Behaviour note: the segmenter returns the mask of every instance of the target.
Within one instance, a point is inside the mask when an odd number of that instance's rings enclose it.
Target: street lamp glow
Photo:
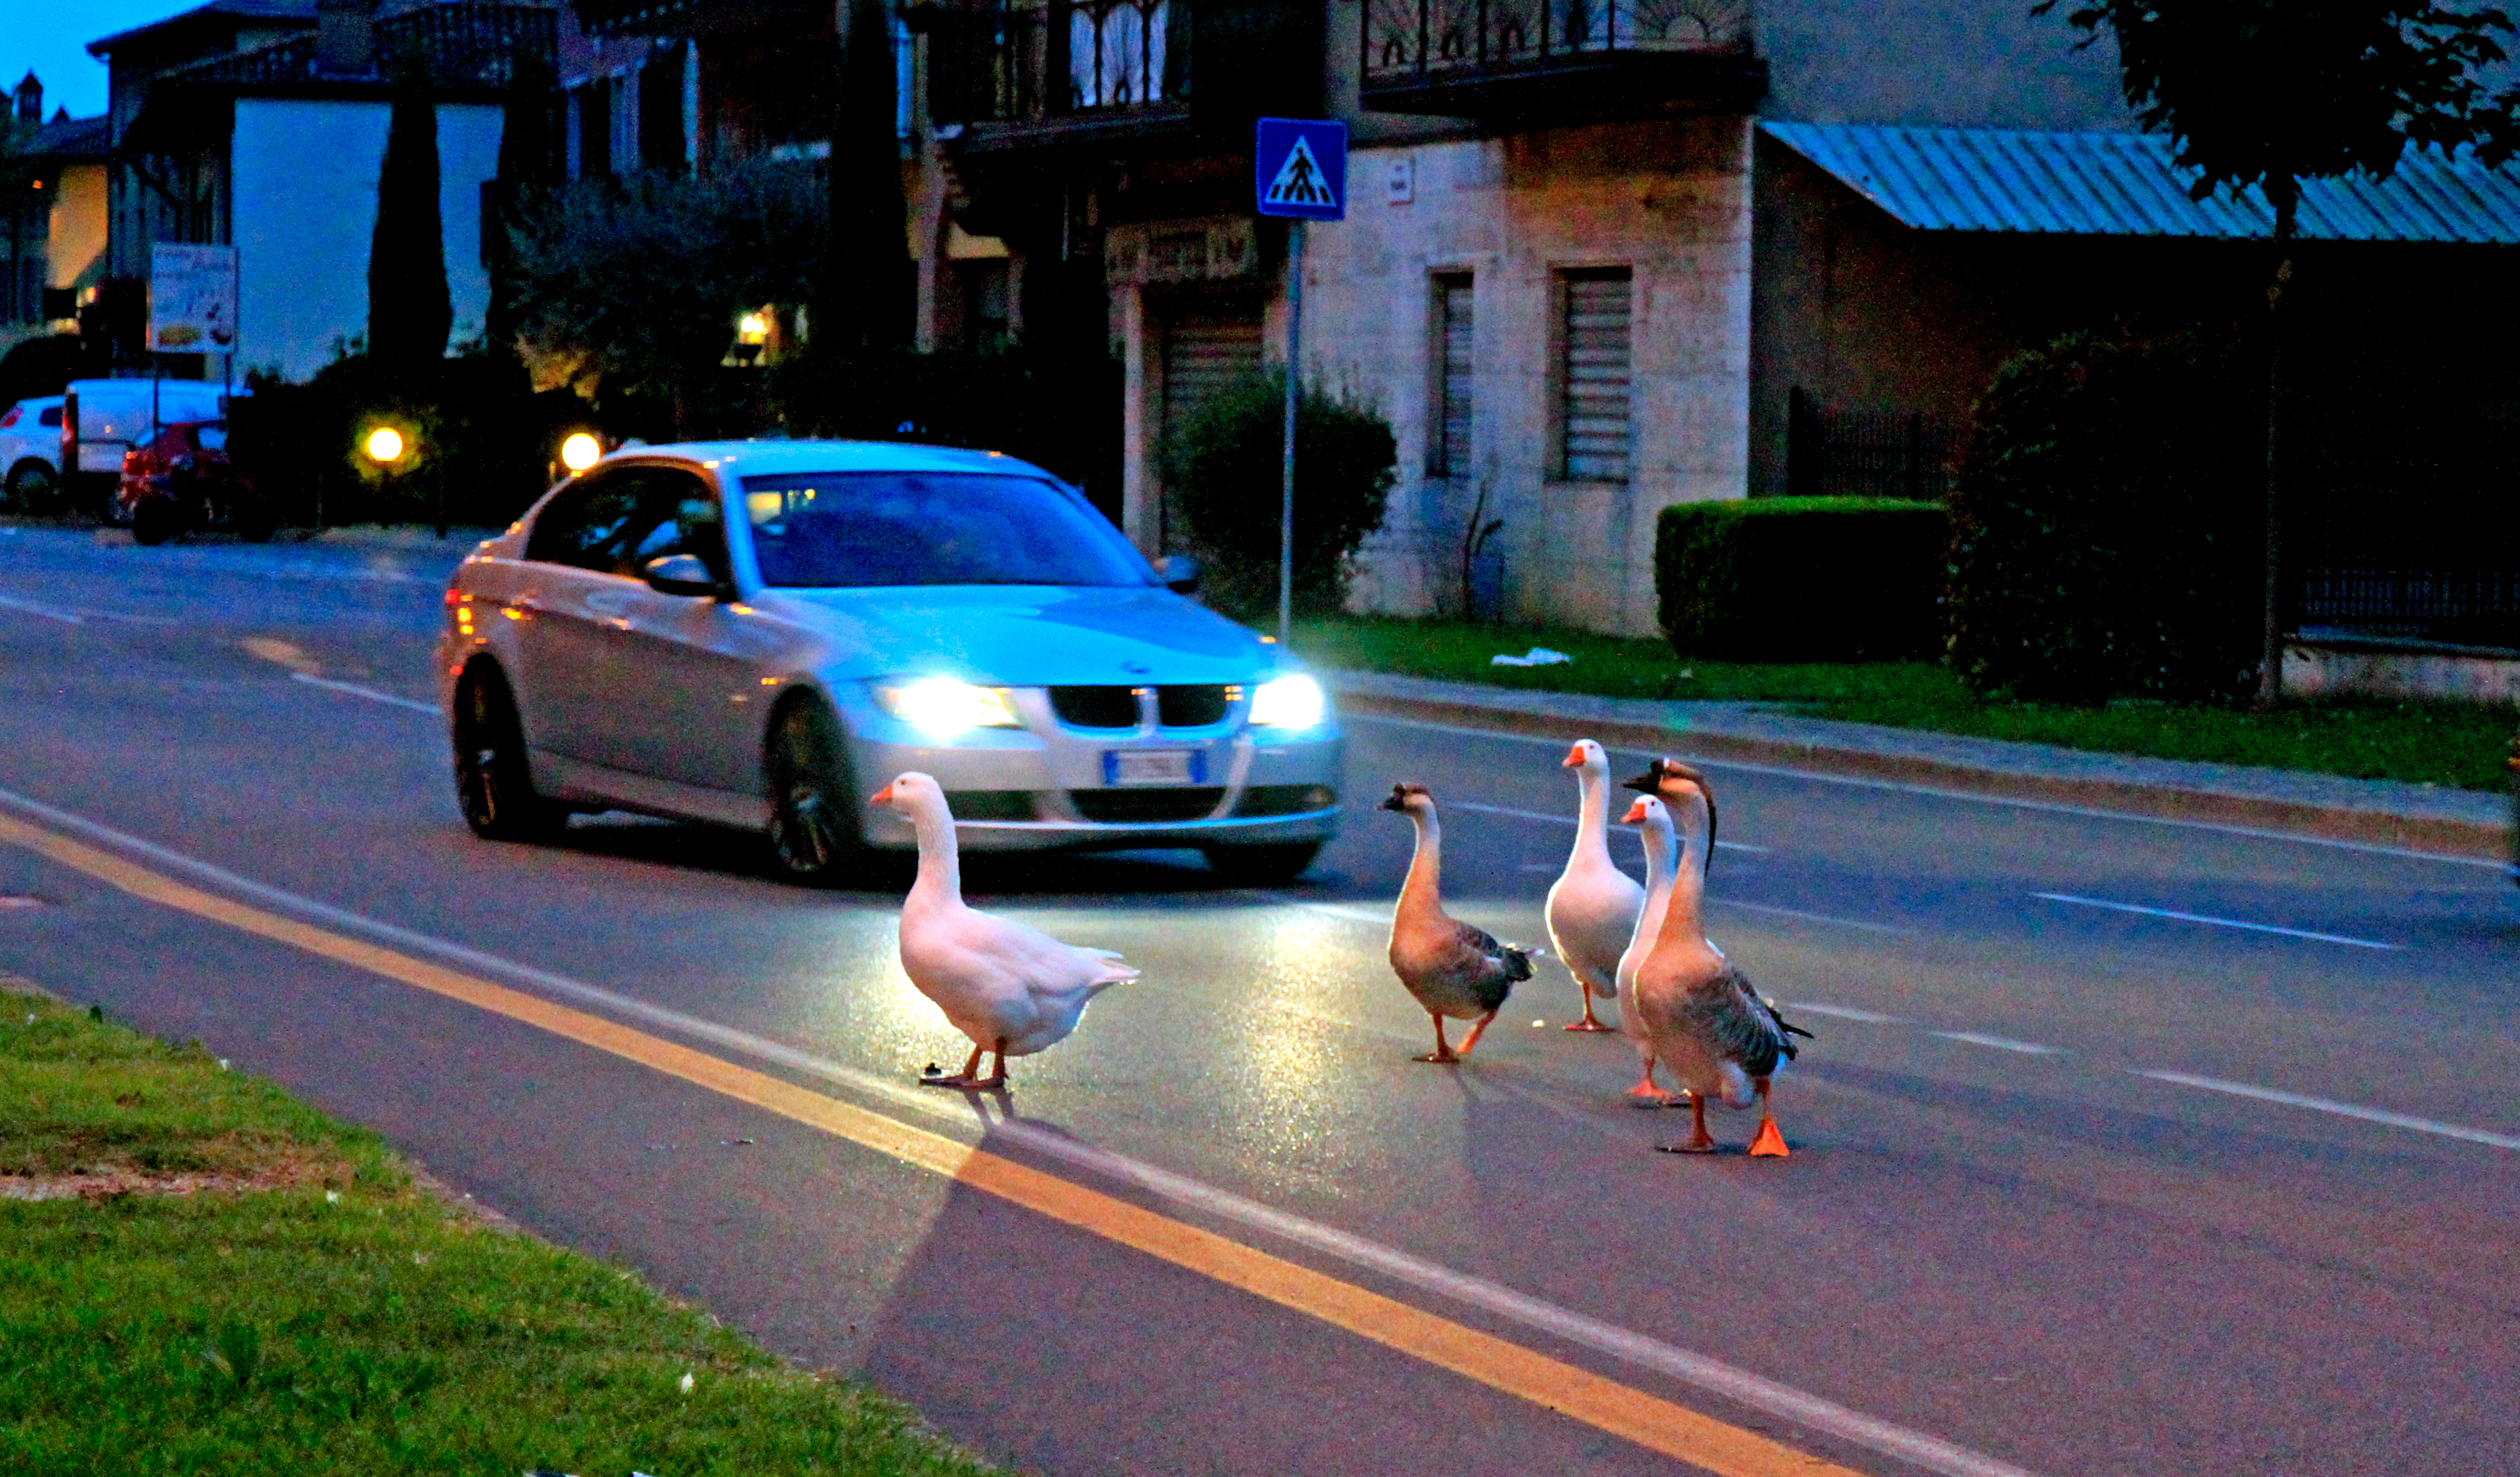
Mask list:
[[[768,320],[762,312],[746,312],[739,319],[738,332],[739,341],[746,345],[759,346],[766,343],[769,331]]]
[[[572,473],[583,472],[601,458],[604,452],[600,441],[593,434],[578,432],[566,437],[560,449],[560,460]]]
[[[388,465],[400,459],[405,450],[405,441],[400,433],[391,427],[379,427],[370,434],[364,444],[365,454],[372,460],[382,465]]]

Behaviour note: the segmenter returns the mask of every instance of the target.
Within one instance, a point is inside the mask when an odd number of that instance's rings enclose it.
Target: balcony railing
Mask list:
[[[938,40],[931,52],[931,105],[940,121],[1017,124],[1180,112],[1188,104],[1187,28],[1176,23],[1172,0],[986,0],[963,6],[928,23]]]
[[[1765,90],[1765,67],[1752,59],[1748,0],[1367,0],[1363,16],[1363,86],[1366,105],[1383,111],[1489,113],[1563,105],[1623,110],[1639,105],[1748,106]]]
[[[376,75],[390,75],[399,59],[415,53],[426,61],[430,79],[443,87],[504,88],[519,56],[535,56],[547,69],[556,57],[556,12],[543,6],[453,0],[381,18],[375,23]],[[319,80],[316,40],[310,33],[243,52],[210,58],[162,74],[158,80],[173,83],[285,84]]]

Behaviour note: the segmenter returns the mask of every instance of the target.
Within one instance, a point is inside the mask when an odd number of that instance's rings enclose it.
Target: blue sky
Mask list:
[[[11,87],[31,69],[45,85],[45,115],[48,119],[58,107],[67,106],[75,117],[103,113],[107,105],[107,69],[83,50],[87,42],[193,9],[203,0],[0,0],[0,88]]]

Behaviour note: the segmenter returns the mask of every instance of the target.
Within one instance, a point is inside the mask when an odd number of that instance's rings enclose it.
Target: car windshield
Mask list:
[[[1149,574],[1106,521],[1075,495],[1040,478],[961,472],[853,472],[742,478],[742,489],[758,568],[764,584],[780,587],[848,587],[996,584],[1131,587],[1150,583]]]

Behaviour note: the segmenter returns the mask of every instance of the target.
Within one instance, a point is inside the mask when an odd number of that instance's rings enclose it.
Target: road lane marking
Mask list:
[[[1946,1031],[1931,1031],[1929,1035],[1965,1043],[2025,1054],[2042,1055],[2065,1055],[2064,1049],[2016,1039],[1969,1032]]]
[[[1572,826],[1579,824],[1577,817],[1455,800],[1442,802],[1442,808]],[[1765,853],[1770,849],[1743,843],[1719,840],[1715,844],[1716,849],[1751,853]],[[1631,828],[1613,826],[1611,830],[1642,838],[1640,833]]]
[[[2379,950],[2397,950],[2405,948],[2402,945],[2204,915],[2063,894],[2041,892],[2032,896],[2045,900],[2072,904],[2234,929],[2257,932]]]
[[[325,678],[300,670],[292,670],[291,675],[292,680],[320,688],[346,694],[437,716],[441,712],[436,705],[418,701],[358,684]]]
[[[0,607],[62,623],[83,624],[87,617],[80,614],[12,597],[0,596]]]
[[[1816,1015],[1837,1017],[1868,1023],[1890,1025],[1907,1024],[1903,1018],[1861,1009],[1807,1001],[1787,1002],[1791,1009]]]
[[[1191,1269],[1724,1477],[1857,1477],[1861,1475],[1762,1436],[1217,1235],[877,1113],[534,994],[203,891],[68,837],[0,813],[0,837],[145,899],[508,1017],[833,1133]],[[990,1131],[1183,1205],[1214,1213],[1753,1408],[1948,1477],[2032,1477],[2021,1468],[1637,1333],[1123,1156],[1017,1122],[998,1122]],[[936,1114],[951,1114],[939,1098],[737,1030],[304,899],[1,789],[0,802],[60,827],[351,930],[501,972]]]
[[[2189,829],[2254,839],[2291,843],[2414,860],[2504,871],[2512,864],[2505,859],[2471,857],[2260,828],[1984,794],[1935,786],[1744,762],[1698,759],[1691,762],[1709,769],[1728,769],[1818,783],[1824,783],[2111,821]],[[1354,713],[1340,715],[1342,723],[1379,723],[1419,728],[1480,738],[1562,747],[1564,740],[1465,725]],[[1613,752],[1642,755],[1658,752],[1623,746]],[[1685,739],[1686,731],[1675,731],[1675,739]]]
[[[1769,904],[1751,902],[1730,898],[1710,898],[1706,900],[1718,909],[1735,908],[1887,935],[1903,936],[1914,932],[1909,928],[1875,923]]]
[[[2178,1072],[2129,1069],[2133,1075],[2188,1086],[2335,1115],[2509,1150],[2520,1150],[2520,1136],[2439,1122],[2410,1115]]]

